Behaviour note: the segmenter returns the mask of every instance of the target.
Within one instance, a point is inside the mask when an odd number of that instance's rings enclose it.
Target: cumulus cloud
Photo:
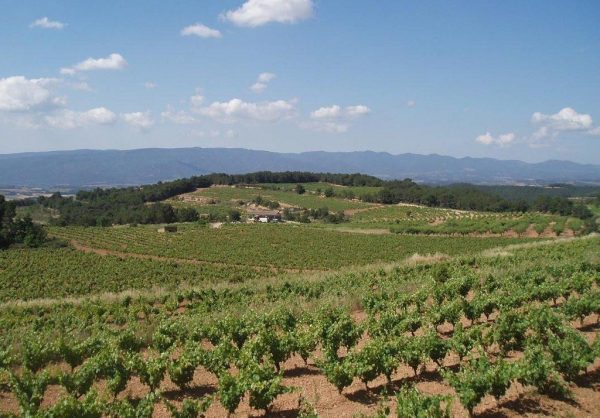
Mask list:
[[[59,21],[53,21],[51,20],[47,17],[43,17],[41,18],[36,20],[30,24],[31,29],[32,28],[36,28],[49,29],[59,30],[63,29],[66,25],[63,23]]]
[[[111,53],[108,57],[95,59],[96,58],[89,58],[71,67],[63,68],[60,70],[61,74],[68,75],[73,75],[78,72],[101,70],[119,70],[123,69],[128,65],[123,56],[117,53]]]
[[[371,113],[371,109],[364,105],[358,105],[348,106],[344,108],[338,105],[333,105],[326,107],[322,107],[311,112],[310,117],[312,121],[303,125],[306,127],[317,131],[333,133],[342,133],[347,132],[350,127],[350,121],[367,115]]]
[[[68,110],[63,110],[51,115],[45,116],[45,121],[49,126],[60,129],[73,129],[93,125],[108,125],[116,123],[117,118],[116,114],[104,107],[98,107],[83,112]]]
[[[140,131],[146,131],[152,127],[155,123],[150,112],[146,111],[147,112],[139,112],[125,113],[121,114],[122,120],[126,123]]]
[[[52,91],[51,87],[60,81],[48,78],[32,79],[28,79],[23,76],[13,76],[0,79],[0,111],[15,112],[20,112],[61,106],[65,104],[65,98],[56,96]]]
[[[547,115],[536,111],[532,116],[532,122],[538,124],[545,124],[557,130],[587,130],[593,125],[592,117],[588,114],[580,114],[571,108],[567,107],[562,109],[557,113],[552,115]]]
[[[311,119],[331,119],[338,118],[342,115],[342,111],[341,107],[337,105],[326,107],[322,107],[312,112],[311,113]]]
[[[345,108],[343,108],[338,105],[334,105],[327,107],[322,107],[310,113],[311,118],[316,120],[325,119],[357,118],[371,113],[371,109],[364,105],[360,105],[348,106]]]
[[[221,122],[231,122],[242,119],[251,120],[273,122],[294,117],[296,113],[295,101],[277,100],[277,101],[254,103],[256,102],[246,102],[238,98],[234,98],[226,102],[214,102],[207,106],[194,109],[196,112],[202,115]]]
[[[256,27],[264,25],[271,22],[286,23],[293,23],[310,18],[314,12],[314,5],[312,0],[247,0],[240,8],[226,12],[221,15],[222,19],[229,21],[238,26],[247,27]]]
[[[555,114],[548,115],[540,112],[536,112],[532,115],[531,120],[533,124],[539,126],[532,136],[533,141],[539,141],[548,138],[554,138],[563,132],[578,132],[592,134],[598,129],[593,127],[593,121],[591,115],[587,114],[581,114],[569,107],[565,107]]]
[[[195,24],[191,25],[184,28],[180,31],[181,36],[195,36],[203,38],[222,38],[222,34],[219,30],[213,29],[205,25],[200,23]]]
[[[503,147],[507,146],[513,143],[516,139],[516,135],[512,132],[504,134],[501,134],[495,137],[489,133],[491,132],[487,132],[483,134],[476,137],[475,141],[481,144],[486,145],[497,145]]]
[[[357,105],[355,106],[348,106],[346,109],[346,114],[350,117],[354,118],[355,117],[359,117],[364,116],[372,112],[371,111],[367,106],[361,105]]]
[[[269,82],[275,78],[275,74],[267,72],[264,72],[260,74],[259,75],[256,82],[249,88],[256,93],[260,93],[265,90],[268,85]]]

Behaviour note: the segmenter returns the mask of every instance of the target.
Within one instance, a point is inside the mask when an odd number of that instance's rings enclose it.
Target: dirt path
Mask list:
[[[389,229],[379,228],[358,228],[342,227],[338,228],[325,228],[332,231],[358,234],[377,235],[386,235],[391,233]]]
[[[70,243],[73,248],[81,252],[97,254],[103,256],[111,255],[121,258],[130,258],[150,260],[154,260],[172,262],[180,264],[205,265],[210,265],[224,267],[233,266],[250,268],[259,271],[270,270],[274,273],[282,272],[291,273],[311,272],[316,273],[326,272],[330,270],[316,269],[299,269],[285,268],[274,266],[266,266],[232,263],[192,259],[170,257],[147,254],[124,252],[93,247],[83,244],[76,240],[71,240]]]

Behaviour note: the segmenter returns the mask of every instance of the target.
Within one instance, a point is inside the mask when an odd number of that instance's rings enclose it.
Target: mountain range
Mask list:
[[[500,160],[489,158],[459,158],[437,155],[402,154],[396,155],[384,152],[363,151],[351,152],[328,152],[320,151],[296,153],[282,153],[235,148],[149,148],[130,150],[82,150],[8,154],[0,155],[0,186],[49,187],[65,186],[75,187],[131,185],[146,184],[203,174],[218,172],[234,174],[261,171],[301,171],[369,174],[385,179],[399,179],[410,178],[416,181],[430,183],[444,183],[467,182],[477,184],[539,184],[559,182],[600,184],[600,165],[582,164],[566,161],[552,160],[539,163],[528,163],[516,160]]]

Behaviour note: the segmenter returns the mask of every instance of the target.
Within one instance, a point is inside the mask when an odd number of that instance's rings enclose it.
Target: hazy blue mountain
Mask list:
[[[386,179],[401,178],[411,178],[418,181],[433,183],[468,182],[481,184],[492,183],[498,184],[564,182],[600,182],[600,165],[587,165],[564,161],[550,161],[534,164],[513,160],[499,160],[487,158],[457,158],[433,154],[429,155],[406,154],[394,155],[388,153],[367,151],[359,152],[328,152],[280,153],[242,149],[220,148],[181,148],[177,149],[98,150],[85,150],[11,154],[0,155],[0,185],[51,187],[56,186],[130,185],[154,183],[161,180],[168,180],[213,172],[242,173],[265,170],[276,171],[306,171],[348,173],[357,172],[374,175]]]

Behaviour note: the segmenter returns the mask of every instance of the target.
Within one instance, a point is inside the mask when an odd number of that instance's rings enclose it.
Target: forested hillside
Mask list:
[[[576,217],[585,220],[591,220],[594,216],[585,205],[560,196],[551,196],[540,193],[535,200],[502,198],[494,192],[469,185],[441,186],[420,185],[409,179],[401,181],[384,181],[368,175],[295,172],[258,172],[241,175],[213,174],[137,187],[102,189],[78,192],[76,197],[63,197],[57,193],[47,198],[30,199],[19,202],[20,206],[39,205],[56,211],[60,215],[52,221],[61,225],[103,225],[137,223],[165,223],[193,221],[199,218],[190,208],[175,207],[164,201],[175,196],[216,185],[239,186],[253,185],[262,189],[267,184],[298,184],[316,182],[347,186],[378,187],[378,189],[365,189],[362,193],[342,196],[347,199],[358,199],[363,202],[387,204],[408,203],[452,209],[501,212],[520,212],[535,211]],[[323,190],[324,196],[328,190]]]
[[[300,171],[350,173],[361,172],[389,180],[411,178],[420,182],[444,184],[463,182],[482,184],[529,184],[559,182],[600,182],[600,166],[574,163],[567,161],[549,161],[532,164],[514,160],[498,160],[490,158],[457,158],[433,154],[429,155],[403,154],[395,155],[383,152],[362,151],[358,152],[326,152],[280,153],[245,149],[223,148],[182,148],[176,149],[98,150],[59,151],[44,153],[0,154],[0,186],[56,187],[61,186],[84,187],[146,184],[218,172],[233,174],[265,170],[274,171]]]

